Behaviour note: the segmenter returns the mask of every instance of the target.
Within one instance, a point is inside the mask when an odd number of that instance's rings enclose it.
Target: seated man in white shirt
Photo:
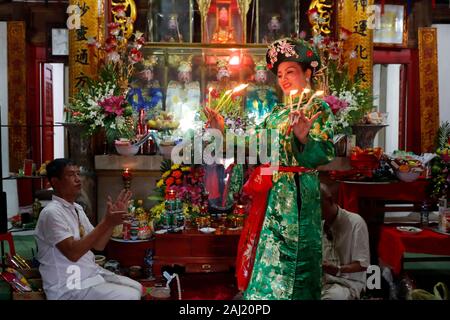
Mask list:
[[[322,184],[321,189],[322,215],[324,220],[323,225],[323,275],[322,300],[346,300],[359,299],[366,286],[366,270],[370,263],[369,239],[367,225],[360,215],[342,209],[335,203],[331,194],[327,187]]]
[[[127,212],[127,206],[131,196],[131,192],[123,190],[114,202],[109,197],[107,205],[107,211],[103,220],[94,228],[88,219],[82,207],[75,202],[81,190],[80,170],[78,166],[68,159],[55,159],[47,165],[47,176],[55,192],[51,202],[43,209],[39,217],[36,229],[36,237],[38,248],[39,269],[42,276],[44,290],[48,299],[104,300],[140,300],[144,289],[141,284],[129,278],[117,275],[95,264],[95,257],[91,249],[102,251],[108,242],[115,226],[123,223],[123,217]]]

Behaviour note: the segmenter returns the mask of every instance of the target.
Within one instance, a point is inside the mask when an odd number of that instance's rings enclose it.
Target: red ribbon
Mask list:
[[[236,273],[238,288],[241,291],[245,291],[250,280],[260,234],[262,227],[266,211],[269,192],[273,185],[272,178],[273,171],[286,172],[297,172],[297,173],[313,171],[314,170],[302,167],[271,167],[268,165],[263,165],[256,168],[251,174],[248,180],[243,187],[243,192],[252,197],[252,201],[248,216],[243,227],[240,238],[238,248],[236,264]]]

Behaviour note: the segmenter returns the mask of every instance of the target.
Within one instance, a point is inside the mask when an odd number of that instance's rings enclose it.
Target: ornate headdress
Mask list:
[[[191,71],[192,69],[192,63],[193,55],[190,55],[186,57],[179,55],[169,55],[167,61],[169,66],[173,68],[178,68],[176,69],[180,72],[184,72]]]
[[[179,63],[178,70],[180,72],[188,72],[192,71],[192,60],[193,56],[191,55],[189,55],[185,60],[181,59]]]
[[[174,13],[170,14],[169,14],[168,18],[170,19],[168,20],[175,20],[175,22],[178,18],[178,14]]]
[[[158,61],[158,57],[155,55],[151,55],[148,59],[144,59],[142,63],[143,63],[144,69],[153,69],[156,64],[157,66]]]
[[[261,60],[257,60],[255,63],[255,67],[254,70],[257,71],[261,70],[265,71],[267,70],[267,66],[266,62],[262,59]]]
[[[304,40],[300,39],[284,38],[275,41],[269,45],[266,55],[267,68],[276,74],[278,69],[279,64],[286,61],[290,61],[309,64],[314,70],[320,68],[320,58],[315,48]]]
[[[218,58],[216,63],[218,70],[222,69],[226,69],[228,70],[229,65],[229,61],[226,59],[222,59]]]

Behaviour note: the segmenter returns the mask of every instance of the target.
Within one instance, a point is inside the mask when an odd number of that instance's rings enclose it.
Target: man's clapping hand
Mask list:
[[[124,218],[128,215],[128,204],[132,196],[131,191],[127,190],[122,190],[119,195],[113,203],[111,196],[108,196],[107,207],[107,211],[105,216],[105,220],[109,225],[114,226],[118,225],[123,223]]]

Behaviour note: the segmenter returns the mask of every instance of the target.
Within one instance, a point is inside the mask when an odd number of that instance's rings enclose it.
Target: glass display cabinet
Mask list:
[[[301,21],[300,16],[305,16],[307,9],[307,4],[298,0],[285,0],[282,4],[269,0],[172,0],[168,1],[158,0],[136,0],[138,8],[138,14],[135,27],[146,35],[148,42],[181,43],[228,44],[263,43],[268,43],[279,38],[297,33],[301,30],[300,25],[307,22]]]
[[[276,91],[276,76],[265,69],[265,61],[266,45],[237,45],[227,44],[215,45],[209,44],[205,45],[195,44],[154,44],[147,44],[143,51],[145,61],[154,61],[151,76],[139,76],[149,71],[142,71],[134,76],[139,78],[136,82],[143,88],[150,86],[159,86],[162,91],[162,108],[179,115],[183,114],[181,105],[192,105],[188,110],[198,109],[207,100],[209,88],[213,88],[219,91],[231,89],[242,83],[248,84],[246,99],[243,103],[242,108],[247,103],[252,90],[269,90],[273,96],[271,100],[278,98],[280,92]],[[255,95],[262,97],[261,93]],[[252,105],[256,104],[252,101]]]
[[[281,6],[279,2],[268,0],[254,0],[256,7],[256,17],[255,22],[256,32],[254,32],[254,39],[250,40],[256,43],[270,43],[278,39],[289,36],[292,34],[299,33],[300,17],[299,13],[300,11],[300,0],[293,0],[283,1]]]
[[[168,1],[158,0],[149,0],[146,16],[146,28],[147,40],[151,42],[174,42],[176,43],[193,42],[194,30],[194,0],[172,0]]]
[[[148,40],[143,51],[144,57],[144,67],[139,67],[132,85],[138,94],[142,91],[143,99],[132,99],[142,101],[151,100],[152,108],[160,97],[158,104],[164,110],[171,112],[178,118],[198,110],[209,99],[208,94],[212,89],[217,93],[216,98],[222,93],[241,84],[248,84],[247,91],[243,96],[241,108],[260,119],[279,99],[281,92],[276,90],[276,77],[266,69],[265,55],[267,48],[267,43],[278,36],[287,35],[295,31],[298,24],[298,17],[292,14],[298,11],[299,0],[288,1],[281,6],[265,0],[148,0],[148,9],[139,11],[138,20],[142,21],[142,15],[146,14],[147,23],[146,32]],[[247,39],[247,19],[249,15],[257,16],[256,24],[261,26],[253,39]]]

